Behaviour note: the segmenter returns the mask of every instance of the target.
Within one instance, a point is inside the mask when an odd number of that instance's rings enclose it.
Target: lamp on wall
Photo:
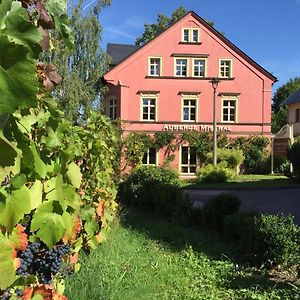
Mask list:
[[[209,82],[212,84],[213,92],[213,166],[216,166],[217,164],[217,131],[216,112],[216,90],[220,81],[216,78],[211,78],[213,79]]]

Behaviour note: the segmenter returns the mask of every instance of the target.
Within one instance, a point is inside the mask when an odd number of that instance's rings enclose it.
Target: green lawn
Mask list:
[[[185,181],[182,182],[182,187],[189,189],[196,189],[203,188],[210,189],[208,188],[217,189],[226,189],[230,188],[234,189],[253,188],[264,188],[271,187],[269,188],[284,187],[300,187],[299,183],[285,176],[281,175],[255,175],[249,174],[251,175],[239,175],[235,177],[232,181],[223,183],[199,183],[195,180]]]
[[[67,294],[70,300],[96,300],[107,299],[135,300],[176,299],[180,300],[199,299],[299,299],[300,291],[298,287],[272,281],[261,271],[241,266],[237,262],[234,248],[210,233],[205,233],[172,223],[151,214],[130,211],[122,217],[122,222],[114,228],[109,240],[88,256],[82,255],[82,266],[81,271],[67,280]]]

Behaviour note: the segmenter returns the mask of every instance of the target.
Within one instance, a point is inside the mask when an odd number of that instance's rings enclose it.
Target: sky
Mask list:
[[[183,1],[179,0],[126,0],[112,0],[112,5],[102,10],[99,20],[103,27],[103,34],[101,44],[104,50],[108,43],[134,44],[136,38],[144,32],[144,24],[155,23],[157,19],[157,15],[161,13],[170,16],[174,10],[183,5],[187,10],[193,10],[200,16],[209,21],[213,21],[217,30],[224,32],[227,38],[259,64],[278,78],[278,82],[273,85],[273,92],[290,79],[300,75],[300,0],[187,0]]]

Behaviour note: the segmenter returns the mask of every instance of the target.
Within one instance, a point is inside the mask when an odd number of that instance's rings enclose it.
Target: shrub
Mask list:
[[[300,229],[294,222],[292,216],[274,215],[264,215],[262,214],[255,217],[255,232],[256,236],[255,249],[259,262],[274,265],[281,265],[284,267],[288,267],[300,262]]]
[[[222,193],[210,199],[206,202],[202,209],[202,225],[214,229],[219,230],[223,230],[223,227],[225,216],[238,212],[241,202],[238,197],[226,193]]]
[[[288,150],[288,158],[293,165],[293,170],[296,177],[299,178],[300,176],[300,142],[298,141],[291,145]]]
[[[119,199],[125,204],[141,208],[142,209],[153,211],[165,216],[183,219],[189,216],[192,209],[192,205],[189,199],[185,198],[181,190],[178,185],[179,181],[178,175],[174,171],[160,167],[150,166],[142,166],[142,167],[135,169],[120,186],[119,191]]]
[[[226,162],[228,167],[238,173],[239,166],[241,165],[244,159],[243,151],[238,149],[232,149],[221,148],[217,149],[217,157],[218,163],[222,162]],[[211,152],[207,154],[207,161],[212,164],[213,155],[212,151]]]
[[[225,237],[236,243],[248,262],[262,265],[262,264],[270,266],[279,265],[283,267],[288,267],[300,262],[300,230],[298,226],[294,224],[293,217],[280,215],[267,215],[261,214],[259,215],[253,211],[246,212],[236,213],[225,217],[224,228]]]
[[[232,179],[235,175],[235,171],[227,167],[227,163],[226,162],[223,162],[216,165],[218,166],[214,166],[210,164],[207,165],[198,169],[197,172],[197,178],[200,182],[207,183],[213,183],[226,182]]]

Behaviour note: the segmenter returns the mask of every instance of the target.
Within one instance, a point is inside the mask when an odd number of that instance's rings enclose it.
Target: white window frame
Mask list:
[[[149,157],[150,148],[148,148],[144,155],[146,154],[147,158],[146,157],[147,162],[145,163],[144,164],[142,160],[142,165],[151,166],[151,165],[156,166],[158,165],[158,151],[155,150],[155,164],[152,164],[148,161],[150,161],[150,155]],[[151,148],[154,149],[156,148]]]
[[[117,118],[117,98],[114,96],[107,99],[107,108],[106,110],[107,116],[111,118],[111,120],[116,120]],[[112,115],[111,112],[111,108],[112,110]]]
[[[196,171],[199,164],[199,160],[196,152],[196,164],[190,164],[191,146],[187,145],[182,145],[180,146],[179,169],[179,173],[182,175],[192,176],[196,174],[196,172],[190,172],[191,167],[195,167]],[[188,164],[182,164],[182,149],[183,147],[187,147],[188,149]],[[188,168],[188,172],[183,172],[182,169],[183,167],[187,167]]]
[[[232,59],[221,59],[223,58],[219,59],[219,78],[232,78],[233,76],[233,63]],[[230,63],[229,68],[229,74],[228,76],[224,75],[222,75],[221,67],[222,68],[224,68],[224,66],[222,66],[222,62],[228,62]]]
[[[185,57],[174,57],[174,76],[177,77],[188,77],[189,75],[189,59]],[[177,61],[179,60],[185,60],[186,62],[186,75],[177,75]],[[182,66],[184,65],[180,65],[181,67],[181,72],[182,70]]]
[[[182,36],[181,41],[185,43],[191,42],[190,41],[190,28],[182,28]],[[185,31],[188,31],[188,39],[186,42],[185,37]]]
[[[221,96],[221,101],[222,105],[221,110],[221,119],[223,123],[237,123],[238,121],[238,97],[234,96]],[[230,114],[229,110],[233,107],[231,106],[225,106],[224,103],[226,101],[232,101],[235,103],[234,110],[235,108],[234,115],[234,121],[228,120],[224,120],[224,109],[227,109],[227,115],[229,115],[229,120],[230,118]]]
[[[194,123],[198,122],[198,97],[196,95],[186,94],[182,94],[181,97],[181,122],[187,122]],[[184,104],[184,100],[191,100],[195,101],[195,120],[191,120],[189,114],[189,120],[184,120],[184,110],[185,106]],[[189,105],[188,107],[190,108],[194,107]],[[189,109],[189,113],[190,115],[190,111]]]
[[[200,29],[198,28],[193,27],[191,28],[190,41],[193,43],[199,43],[200,41]],[[197,41],[194,41],[194,31],[197,31]]]
[[[162,76],[162,57],[154,56],[150,56],[152,57],[148,57],[148,76],[158,76],[156,77]],[[152,59],[159,60],[159,66],[158,71],[159,69],[159,74],[151,74],[151,65],[152,67],[151,61]]]
[[[181,38],[181,42],[186,43],[200,43],[200,28],[196,27],[183,27],[182,29]],[[197,41],[194,41],[194,31],[196,31],[198,32],[197,37]],[[188,31],[188,40],[185,40],[185,31]]]
[[[205,58],[201,58],[202,57],[198,58],[192,58],[192,76],[195,77],[199,78],[206,77],[207,77],[207,59]],[[204,72],[203,76],[201,75],[195,75],[195,61],[204,61]]]
[[[158,121],[158,94],[150,93],[144,93],[140,94],[140,121],[147,122],[153,122]],[[150,109],[148,112],[148,119],[143,119],[143,111],[144,105],[143,101],[144,99],[155,100],[155,106],[154,104],[155,110],[155,119],[149,119],[150,113]],[[154,107],[151,105],[147,105],[148,108]]]

